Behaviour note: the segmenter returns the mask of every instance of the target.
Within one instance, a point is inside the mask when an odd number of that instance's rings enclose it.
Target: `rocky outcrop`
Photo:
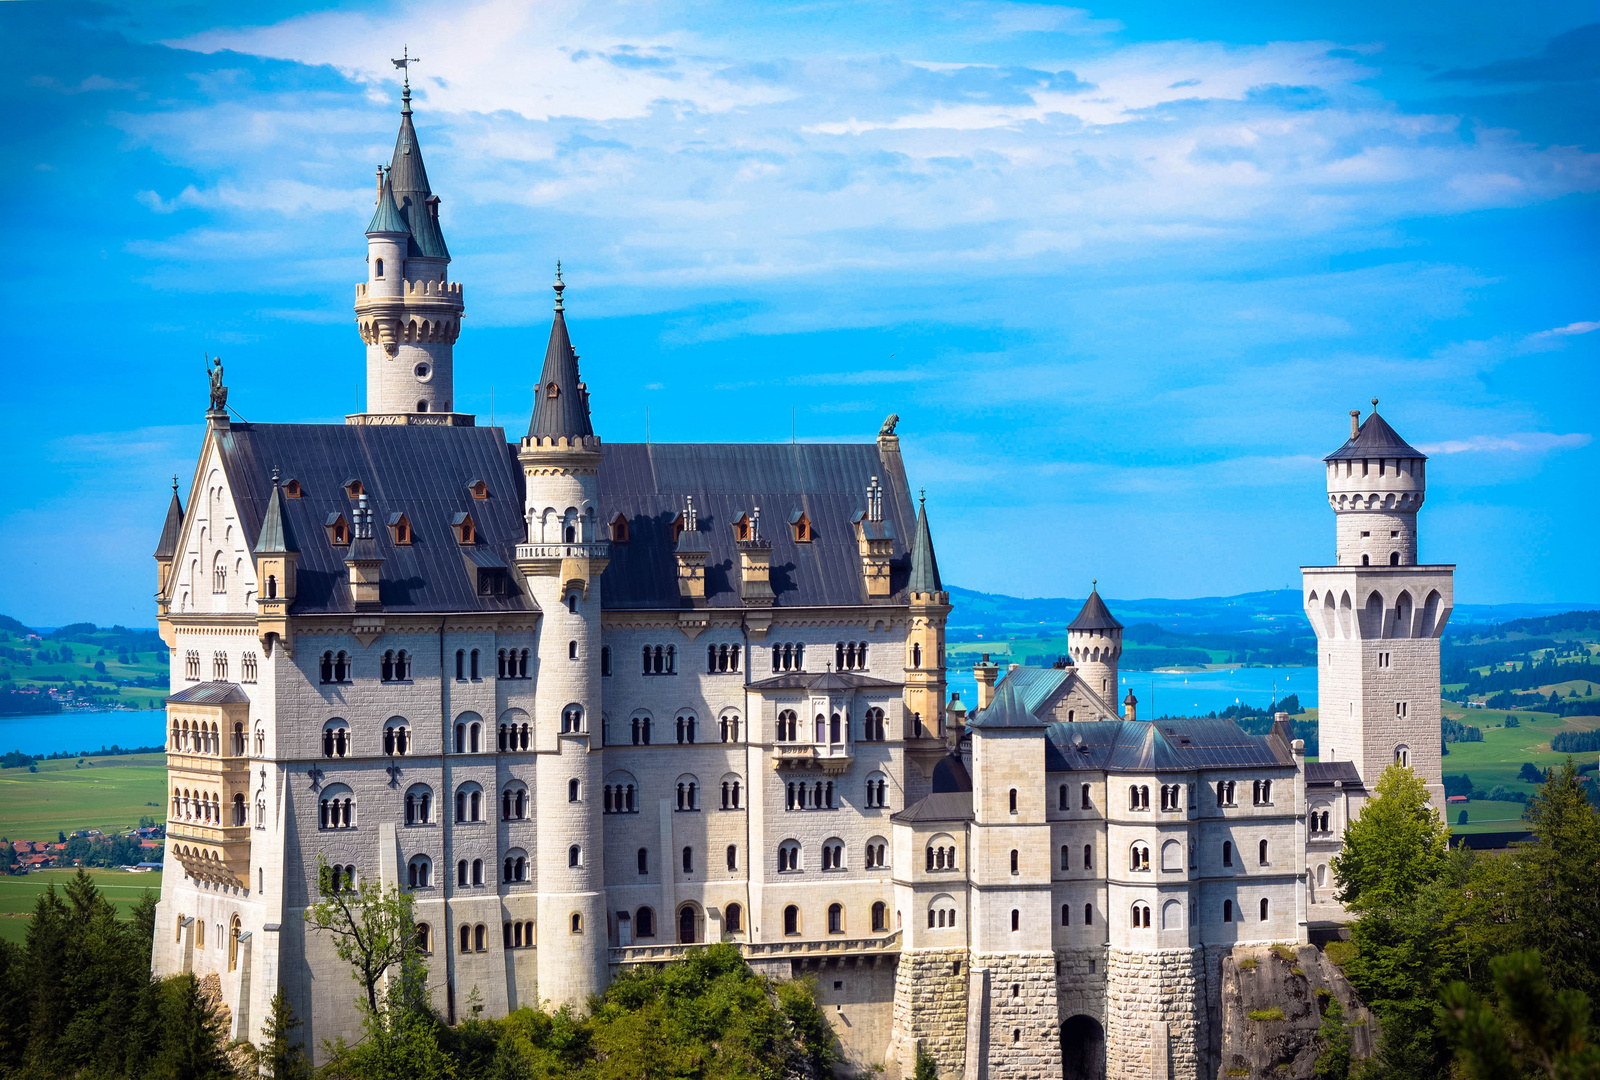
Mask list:
[[[1221,1057],[1217,1080],[1242,1080],[1247,1077],[1277,1080],[1311,1080],[1321,1046],[1317,1038],[1329,1000],[1338,999],[1352,1037],[1352,1055],[1357,1058],[1371,1057],[1377,1033],[1373,1018],[1339,971],[1315,945],[1239,947],[1221,961]]]

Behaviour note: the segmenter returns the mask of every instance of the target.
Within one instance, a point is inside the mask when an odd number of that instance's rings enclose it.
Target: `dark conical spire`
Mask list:
[[[171,559],[175,558],[180,540],[183,517],[183,511],[179,497],[177,479],[174,475],[171,497],[157,548],[153,556],[157,559]]]
[[[277,469],[273,471],[273,487],[262,523],[259,536],[253,550],[257,554],[284,554],[297,552],[298,548],[287,515]]]
[[[437,218],[437,201],[432,194],[412,120],[409,85],[408,81],[403,93],[402,119],[388,175],[388,185],[392,188],[394,200],[411,236],[408,257],[450,259]]]
[[[1359,410],[1352,410],[1352,434],[1345,444],[1324,459],[1326,461],[1379,458],[1404,458],[1426,460],[1426,456],[1411,446],[1377,413],[1377,398],[1372,398],[1372,410],[1365,421],[1358,422]]]
[[[386,177],[380,191],[378,203],[373,216],[366,230],[366,235],[371,236],[386,233],[408,234],[409,229],[397,205],[390,180]]]
[[[1099,596],[1096,583],[1092,587],[1091,594],[1078,615],[1068,626],[1067,630],[1092,630],[1123,629],[1122,625],[1109,611],[1104,602]]]
[[[910,592],[929,593],[943,591],[925,508],[925,492],[920,495],[917,525],[911,555],[911,570],[907,587]]]
[[[562,296],[565,286],[561,279],[559,262],[554,289],[556,293],[555,313],[540,380],[535,392],[535,404],[528,434],[533,439],[590,436],[594,434],[590,417],[587,391],[579,376],[577,356],[572,347],[565,322]]]

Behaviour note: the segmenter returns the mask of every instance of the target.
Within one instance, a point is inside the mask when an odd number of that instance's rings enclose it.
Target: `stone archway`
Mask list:
[[[1061,1027],[1061,1047],[1064,1080],[1105,1080],[1106,1074],[1105,1034],[1101,1024],[1093,1018],[1085,1015],[1077,1015],[1068,1019]]]

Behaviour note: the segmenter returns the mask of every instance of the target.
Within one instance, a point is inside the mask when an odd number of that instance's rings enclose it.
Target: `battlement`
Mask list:
[[[356,304],[372,300],[438,300],[464,306],[463,286],[458,282],[441,282],[430,280],[402,281],[402,293],[372,295],[367,281],[356,284]]]

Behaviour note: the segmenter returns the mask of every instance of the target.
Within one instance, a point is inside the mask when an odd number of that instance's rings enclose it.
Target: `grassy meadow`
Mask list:
[[[58,869],[33,872],[24,876],[0,876],[0,939],[20,943],[25,937],[38,896],[54,883],[58,894],[77,873],[75,869]],[[127,918],[131,909],[147,889],[159,896],[162,876],[161,872],[139,873],[112,870],[90,869],[89,873],[104,896],[116,906],[123,917]]]
[[[90,758],[80,765],[78,759],[37,762],[37,773],[23,768],[0,769],[0,837],[12,840],[55,840],[57,833],[92,827],[107,832],[135,827],[142,816],[165,821],[166,791],[165,757],[161,753]]]
[[[1558,717],[1552,714],[1519,710],[1514,714],[1521,726],[1505,728],[1506,712],[1465,708],[1449,701],[1443,703],[1444,715],[1483,730],[1483,742],[1450,742],[1442,770],[1445,775],[1469,775],[1474,787],[1486,791],[1503,784],[1508,790],[1532,795],[1538,786],[1519,779],[1520,766],[1527,761],[1542,769],[1564,763],[1569,755],[1550,751],[1550,739],[1560,731],[1584,731],[1600,728],[1600,716]],[[1467,804],[1469,823],[1465,826],[1455,825],[1461,804],[1453,804],[1448,811],[1448,822],[1456,832],[1506,831],[1518,828],[1523,810],[1519,803],[1474,801]],[[1596,755],[1572,755],[1579,766],[1592,761]]]

